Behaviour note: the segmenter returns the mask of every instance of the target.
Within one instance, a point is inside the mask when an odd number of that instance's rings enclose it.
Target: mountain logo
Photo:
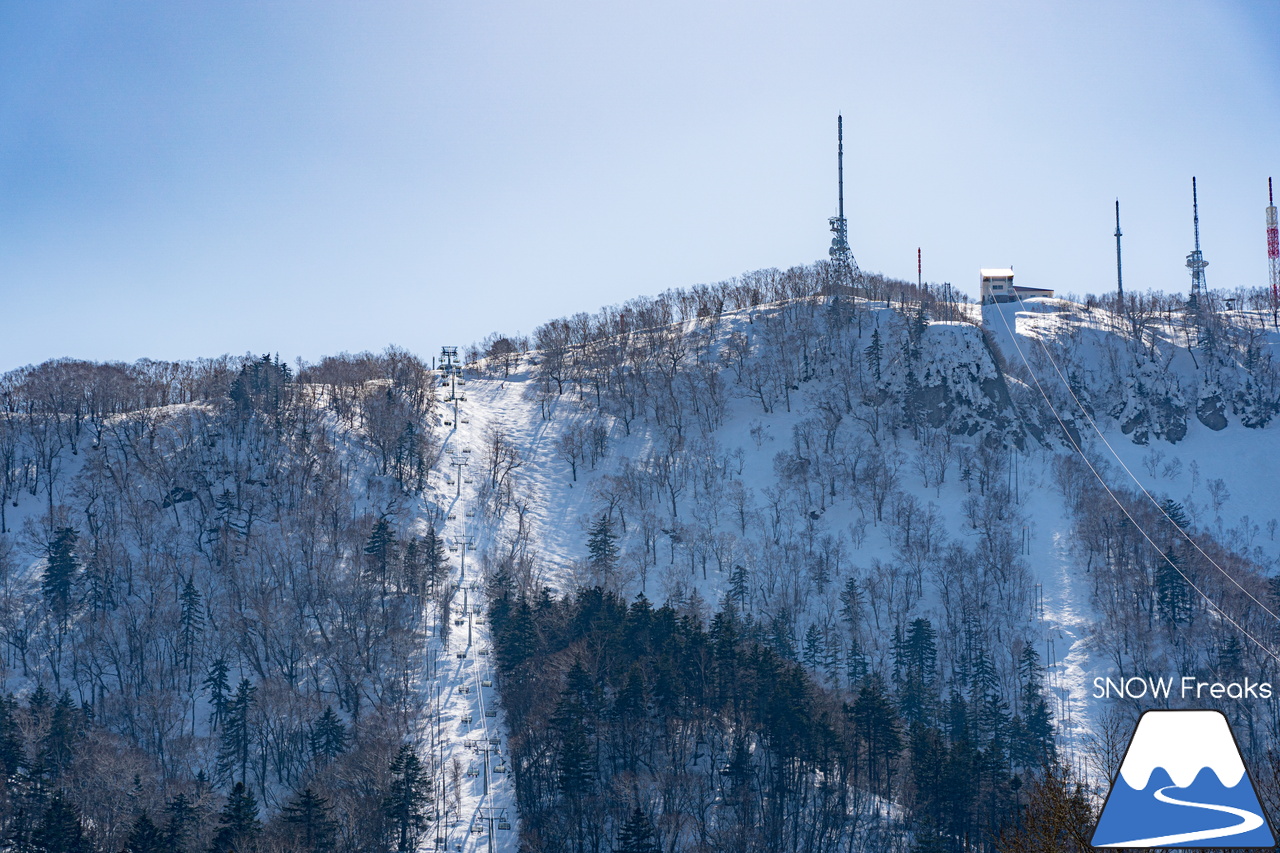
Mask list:
[[[1226,717],[1217,710],[1151,710],[1142,714],[1103,809],[1091,842],[1095,848],[1179,848],[1204,846],[1261,848],[1274,847],[1276,842]]]

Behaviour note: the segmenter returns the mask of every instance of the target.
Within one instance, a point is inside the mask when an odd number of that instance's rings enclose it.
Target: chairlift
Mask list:
[[[449,420],[445,420],[442,422],[444,426],[449,427],[453,426],[453,422]]]
[[[465,511],[465,517],[471,518],[475,516],[475,510],[470,508]]]
[[[506,773],[506,768],[504,764],[500,764],[494,768],[494,773]]]
[[[464,480],[464,484],[473,484],[474,480],[471,478],[465,478]]]
[[[464,447],[461,452],[465,454],[469,454],[472,452],[470,447]]]
[[[478,835],[482,834],[482,828],[478,825],[473,825],[470,830],[472,835]]]
[[[505,820],[500,820],[497,824],[497,829],[507,831],[511,829],[511,825],[509,821]]]
[[[469,778],[474,778],[479,776],[479,771],[473,767],[466,770],[466,776]]]
[[[470,420],[467,418],[462,418],[461,421],[462,424],[469,424]]]
[[[479,650],[479,655],[483,657],[489,656],[489,648]]]
[[[466,658],[466,652],[464,651],[461,651],[457,652],[456,657],[461,660]]]
[[[459,546],[455,545],[450,545],[448,549],[452,552],[458,552],[459,550]]]
[[[470,725],[473,721],[473,714],[468,713],[461,716],[460,720],[462,723]]]
[[[460,685],[457,687],[457,691],[462,694],[468,694],[470,691],[470,685]]]
[[[495,746],[499,745],[500,741],[499,737],[494,736],[488,739],[489,744]]]
[[[485,711],[485,717],[496,717],[497,713],[495,708],[487,708]]]
[[[463,626],[465,623],[465,619],[459,618],[454,620],[454,626]]]
[[[451,521],[456,520],[456,513],[449,513],[447,517],[447,520]]]
[[[481,686],[485,688],[492,687],[492,681],[489,679],[483,679],[481,682]]]

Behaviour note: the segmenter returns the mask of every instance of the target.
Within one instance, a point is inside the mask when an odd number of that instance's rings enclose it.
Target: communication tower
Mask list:
[[[1122,311],[1124,302],[1123,295],[1121,253],[1121,240],[1122,234],[1120,223],[1119,203],[1117,198],[1115,205],[1116,229],[1114,234],[1116,241],[1117,269],[1117,277],[1118,295]]]
[[[1273,302],[1273,323],[1276,323],[1276,315],[1280,310],[1280,231],[1277,224],[1277,209],[1274,203],[1272,180],[1269,176],[1268,182],[1269,196],[1269,205],[1266,209],[1266,216],[1270,283]]]
[[[847,221],[844,214],[843,197],[843,148],[842,115],[838,115],[838,215],[829,219],[830,230],[833,234],[829,255],[836,268],[841,284],[851,286],[859,274],[857,265],[852,254],[848,241]]]
[[[1188,306],[1194,310],[1199,307],[1199,299],[1206,289],[1204,269],[1208,266],[1208,262],[1204,261],[1200,246],[1199,236],[1198,201],[1195,177],[1193,175],[1193,219],[1195,242],[1195,249],[1187,256],[1186,265],[1192,276],[1192,287]]]

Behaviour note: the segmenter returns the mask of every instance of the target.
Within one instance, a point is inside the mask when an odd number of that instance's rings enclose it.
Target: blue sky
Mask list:
[[[804,264],[825,256],[834,201],[834,127],[837,110],[846,116],[846,205],[854,254],[863,268],[913,278],[916,246],[923,248],[926,279],[973,289],[979,267],[1013,264],[1021,281],[1079,293],[1114,286],[1113,200],[1122,200],[1127,288],[1185,289],[1191,244],[1190,177],[1200,182],[1202,240],[1211,287],[1261,286],[1267,277],[1263,213],[1268,175],[1280,175],[1280,5],[1274,2],[808,2],[778,3],[418,2],[31,3],[0,0],[0,370],[59,356],[122,361],[270,351],[289,359],[397,345],[428,355],[497,330],[530,332],[545,319],[762,267]]]

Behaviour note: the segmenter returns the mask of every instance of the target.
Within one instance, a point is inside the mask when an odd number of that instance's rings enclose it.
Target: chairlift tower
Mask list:
[[[829,219],[829,224],[833,237],[829,255],[836,269],[840,285],[852,286],[859,275],[859,271],[848,242],[848,227],[844,212],[843,197],[843,146],[842,115],[838,115],[838,215]]]
[[[457,346],[444,346],[441,351],[440,362],[440,369],[443,376],[450,381],[450,394],[448,400],[453,402],[454,412],[453,426],[456,430],[459,423],[457,381],[461,368]]]
[[[1191,272],[1192,278],[1192,287],[1188,306],[1195,311],[1199,308],[1199,301],[1206,289],[1204,269],[1209,265],[1204,259],[1200,248],[1198,210],[1198,201],[1195,177],[1193,175],[1193,219],[1195,242],[1194,250],[1187,256],[1186,265]]]

